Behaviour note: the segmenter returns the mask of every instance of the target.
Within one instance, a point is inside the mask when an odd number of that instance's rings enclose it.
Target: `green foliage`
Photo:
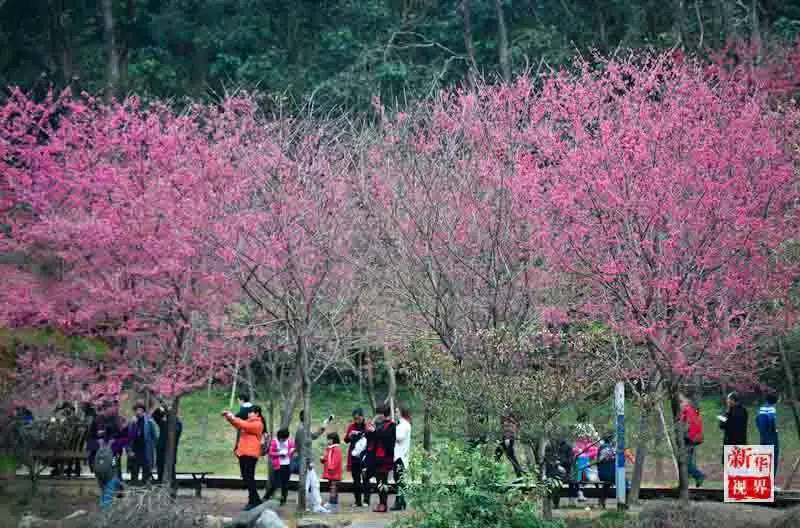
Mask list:
[[[393,526],[397,528],[449,528],[455,526],[463,528],[555,528],[564,526],[560,521],[548,522],[539,519],[537,499],[541,498],[545,490],[534,474],[511,482],[508,477],[504,465],[487,456],[477,449],[466,449],[453,445],[437,447],[430,456],[420,455],[413,457],[409,471],[408,484],[405,491],[407,498],[414,506],[415,515],[397,521]]]
[[[259,89],[269,94],[286,94],[292,103],[302,105],[313,99],[316,108],[342,107],[367,112],[372,95],[380,95],[386,102],[399,103],[430,95],[438,88],[464,81],[470,64],[465,41],[463,5],[469,4],[472,48],[478,73],[492,80],[499,70],[498,22],[494,2],[451,0],[366,0],[267,2],[252,0],[114,0],[113,7],[122,71],[121,92],[175,99],[190,96],[216,95],[233,88]],[[717,0],[689,3],[679,10],[674,3],[651,0],[532,0],[525,2],[502,2],[512,68],[516,74],[527,69],[546,71],[567,64],[576,53],[613,53],[620,47],[669,48],[681,44],[688,50],[721,45],[731,38],[747,38],[752,31],[751,11],[735,0]],[[96,92],[105,88],[107,51],[99,1],[69,0],[57,2],[0,1],[0,86],[15,85],[42,94],[51,86]],[[760,30],[766,40],[792,41],[800,32],[800,9],[795,2],[760,0]]]

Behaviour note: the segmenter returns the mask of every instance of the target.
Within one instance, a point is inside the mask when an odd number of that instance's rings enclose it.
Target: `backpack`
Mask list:
[[[687,412],[687,439],[695,445],[699,445],[703,443],[704,439],[703,428],[703,423],[702,419],[697,411],[693,409],[692,412]]]
[[[99,448],[95,455],[94,470],[96,477],[103,482],[108,482],[113,478],[115,473],[116,461],[111,448],[110,444],[105,444]]]

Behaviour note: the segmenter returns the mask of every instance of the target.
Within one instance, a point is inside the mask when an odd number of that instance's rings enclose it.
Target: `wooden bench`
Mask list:
[[[205,483],[206,485],[206,476],[215,474],[213,472],[203,471],[193,471],[191,472],[179,472],[175,474],[177,479],[178,476],[184,476],[191,475],[192,479],[192,486],[195,490],[195,497],[202,497],[202,488]]]

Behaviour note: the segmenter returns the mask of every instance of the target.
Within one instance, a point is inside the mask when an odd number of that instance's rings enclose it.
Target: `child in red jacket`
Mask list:
[[[337,483],[342,479],[342,454],[340,446],[340,439],[338,433],[332,432],[327,435],[328,444],[322,457],[321,462],[323,466],[323,478],[330,482],[329,501],[324,507],[334,513],[338,508]]]

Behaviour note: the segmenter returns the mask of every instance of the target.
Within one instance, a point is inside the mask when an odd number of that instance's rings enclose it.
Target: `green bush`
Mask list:
[[[545,490],[534,474],[511,481],[504,465],[475,449],[466,449],[453,445],[445,445],[429,455],[415,456],[412,460],[405,488],[405,494],[415,513],[411,517],[400,519],[393,524],[394,528],[451,528],[455,526],[462,528],[564,528],[562,521],[545,521],[540,518],[538,504]]]

